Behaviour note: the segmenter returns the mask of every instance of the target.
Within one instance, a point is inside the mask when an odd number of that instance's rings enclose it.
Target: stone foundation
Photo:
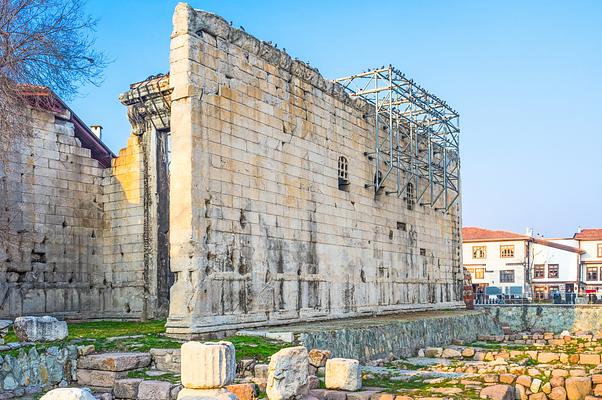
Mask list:
[[[531,304],[527,305],[478,305],[477,308],[486,312],[497,320],[500,325],[509,327],[511,331],[534,331],[559,333],[565,330],[572,332],[586,331],[591,331],[595,332],[602,331],[602,305],[556,305],[550,304],[540,305]]]

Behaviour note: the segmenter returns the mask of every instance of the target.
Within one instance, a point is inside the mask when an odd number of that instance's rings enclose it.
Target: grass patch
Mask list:
[[[179,349],[183,341],[172,339],[165,336],[165,320],[160,320],[146,322],[132,321],[99,321],[75,323],[68,323],[69,333],[67,339],[58,342],[38,343],[34,345],[38,351],[42,351],[51,346],[63,347],[70,344],[81,345],[93,344],[97,352],[148,352],[151,348],[174,349]],[[271,355],[283,348],[290,346],[290,344],[255,336],[234,336],[224,339],[233,343],[236,349],[237,359],[255,359],[259,362],[266,362]],[[7,343],[19,341],[11,327],[5,339]],[[0,355],[11,355],[17,357],[21,349],[0,351]],[[21,348],[27,352],[32,346]]]
[[[250,336],[233,336],[223,339],[224,340],[232,342],[236,350],[236,359],[255,359],[259,362],[263,363],[267,362],[269,357],[283,348],[290,347],[289,343],[267,339],[262,337]]]
[[[169,382],[173,384],[180,384],[180,376],[172,373],[166,373],[159,375],[155,376],[147,374],[147,371],[152,371],[147,368],[145,369],[137,370],[128,372],[128,378],[138,378],[147,380],[151,380],[164,381]]]

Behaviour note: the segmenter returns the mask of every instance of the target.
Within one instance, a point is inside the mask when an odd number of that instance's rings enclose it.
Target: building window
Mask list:
[[[597,281],[598,279],[598,267],[587,267],[587,280],[590,281]]]
[[[399,222],[398,220],[397,224],[397,228],[398,230],[407,231],[407,227],[406,223],[402,222]]]
[[[536,264],[538,265],[534,265],[534,278],[544,278],[545,276],[545,266],[542,264]]]
[[[484,279],[485,268],[475,268],[475,273],[474,275],[475,279]]]
[[[500,248],[500,257],[503,258],[513,258],[515,253],[514,252],[514,245],[501,245]]]
[[[559,265],[557,264],[548,264],[548,278],[558,278],[559,276]]]
[[[513,283],[515,280],[515,275],[514,270],[501,270],[500,273],[500,282],[503,283]]]
[[[345,191],[349,191],[349,183],[348,164],[348,160],[343,156],[339,156],[338,161],[338,186],[339,190]]]
[[[413,183],[412,184],[411,182],[407,184],[406,193],[406,205],[408,210],[413,210],[415,206],[415,191]]]
[[[420,248],[420,255],[422,256],[426,256],[426,249],[424,248]]]
[[[597,256],[598,258],[602,258],[602,243],[598,243],[597,246]]]
[[[486,258],[486,246],[473,246],[472,249],[472,258],[475,259],[482,259]]]
[[[541,300],[545,299],[546,295],[546,288],[542,286],[536,286],[535,288],[534,286],[535,298],[537,300]]]

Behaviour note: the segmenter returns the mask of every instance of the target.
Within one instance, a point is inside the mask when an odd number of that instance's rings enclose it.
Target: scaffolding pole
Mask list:
[[[447,213],[460,197],[459,114],[440,99],[427,91],[390,65],[361,73],[333,80],[342,85],[350,96],[362,98],[374,107],[374,149],[365,153],[374,164],[375,170],[373,182],[367,183],[365,187],[373,187],[376,193],[394,194],[400,197],[415,196],[412,201]],[[408,191],[408,184],[412,184],[412,188]]]

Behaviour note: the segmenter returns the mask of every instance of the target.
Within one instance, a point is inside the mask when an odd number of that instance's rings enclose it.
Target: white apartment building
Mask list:
[[[590,291],[594,286],[602,291],[602,270],[602,229],[598,230],[600,246],[592,243],[591,235],[582,240],[577,236],[590,230],[584,230],[572,238],[550,239],[534,237],[531,230],[524,234],[466,226],[463,230],[463,264],[472,275],[472,281],[475,291],[480,292],[486,287],[497,287],[501,293],[521,297],[547,298],[557,291],[564,297],[566,293],[585,293],[586,285],[583,278],[589,268],[591,280]],[[597,258],[589,257],[591,249],[595,249]],[[596,252],[600,248],[600,253]]]
[[[580,259],[580,273],[581,279],[584,285],[584,289],[586,293],[593,293],[602,294],[602,229],[583,229],[574,235],[573,239],[577,241],[579,248],[584,251]]]

